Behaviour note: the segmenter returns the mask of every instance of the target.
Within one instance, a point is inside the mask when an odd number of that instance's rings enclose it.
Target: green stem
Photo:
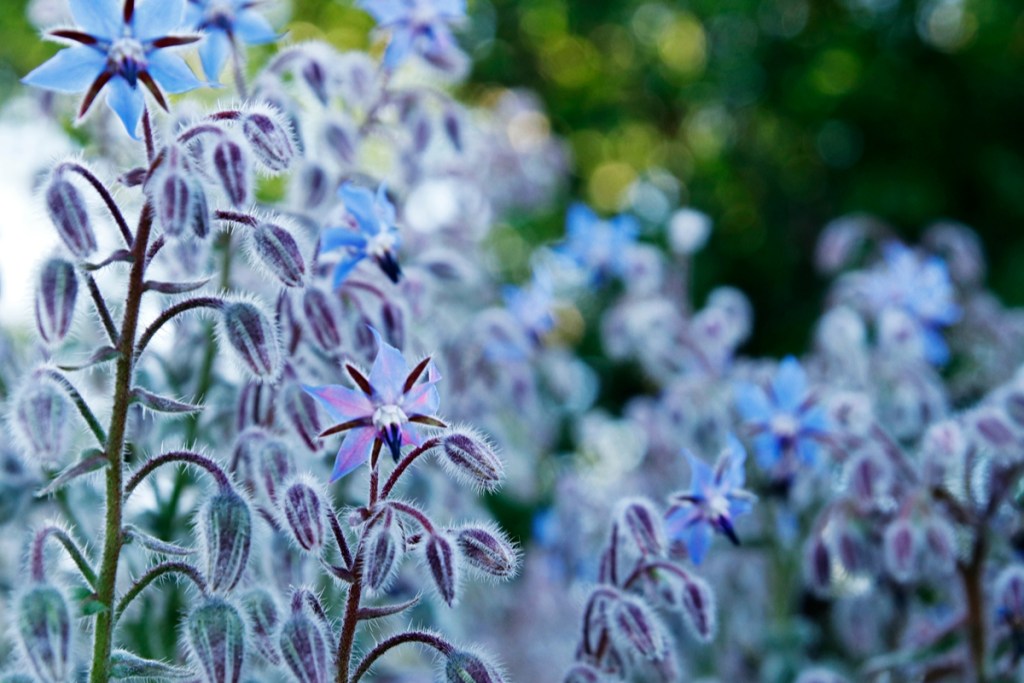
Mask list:
[[[115,611],[115,619],[119,618],[135,598],[149,585],[162,576],[169,574],[178,574],[188,578],[205,594],[207,585],[197,570],[190,564],[183,562],[169,561],[154,566],[147,571],[141,578],[136,581],[120,600]]]

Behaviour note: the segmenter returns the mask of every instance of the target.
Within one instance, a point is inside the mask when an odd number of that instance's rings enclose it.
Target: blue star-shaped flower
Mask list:
[[[400,236],[395,224],[396,216],[395,207],[387,197],[385,184],[380,185],[375,196],[369,189],[346,183],[339,190],[339,194],[354,225],[347,227],[335,227],[325,230],[321,239],[321,253],[343,249],[344,255],[335,268],[333,276],[333,287],[338,289],[358,263],[367,258],[372,258],[391,280],[397,284],[401,276],[401,271],[397,258],[397,251],[400,245]]]
[[[404,61],[410,53],[414,53],[433,63],[446,63],[450,54],[458,49],[448,24],[466,17],[466,0],[360,0],[359,6],[373,16],[380,28],[390,30],[391,36],[384,58],[386,68],[394,69]]]
[[[726,447],[720,455],[713,469],[688,451],[683,451],[691,466],[691,483],[689,492],[673,494],[670,499],[671,505],[666,514],[666,530],[670,538],[684,543],[694,564],[701,564],[715,532],[723,534],[735,544],[740,545],[732,523],[736,517],[750,512],[756,497],[744,488],[745,478],[744,466],[746,453],[742,445],[734,436],[729,435]]]
[[[204,33],[205,40],[198,50],[206,78],[216,81],[223,69],[230,53],[237,48],[236,40],[240,40],[247,44],[256,45],[273,42],[280,37],[264,16],[254,9],[260,4],[258,0],[188,0],[187,23],[195,29]]]
[[[168,109],[163,92],[180,93],[202,86],[180,56],[166,49],[198,41],[199,36],[171,35],[182,25],[186,0],[146,0],[137,6],[132,0],[70,0],[70,9],[78,28],[52,30],[49,37],[71,45],[31,72],[22,81],[29,85],[66,93],[86,92],[79,109],[79,118],[85,115],[100,92],[107,89],[107,104],[120,118],[129,134],[134,138],[145,104],[139,83],[146,87],[160,106]]]
[[[635,244],[639,230],[637,220],[628,214],[619,215],[607,220],[602,219],[584,204],[574,203],[567,212],[566,225],[566,239],[557,250],[589,273],[592,281],[599,282],[611,276],[620,276],[627,266],[627,255]]]
[[[748,383],[739,383],[735,389],[736,406],[741,416],[754,435],[754,443],[758,464],[762,469],[771,470],[783,461],[784,456],[795,455],[800,462],[809,465],[816,464],[821,440],[828,430],[826,414],[808,388],[806,375],[798,360],[788,356],[780,364],[768,391],[759,386]]]

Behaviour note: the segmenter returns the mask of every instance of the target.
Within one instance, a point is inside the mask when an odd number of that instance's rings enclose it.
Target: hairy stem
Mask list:
[[[449,643],[435,634],[424,632],[407,632],[394,635],[381,642],[366,655],[353,675],[349,683],[356,683],[369,670],[373,663],[387,652],[397,646],[406,643],[420,643],[433,648],[443,655],[448,656],[454,651],[454,647]]]
[[[43,552],[46,540],[51,537],[55,538],[64,548],[90,586],[95,588],[97,577],[89,562],[79,547],[66,531],[56,526],[47,526],[36,533],[31,549],[31,573],[34,581],[43,581],[45,577],[45,557]]]
[[[119,618],[135,598],[149,585],[162,576],[169,574],[177,574],[188,578],[198,587],[200,591],[205,593],[206,589],[205,582],[195,567],[185,562],[168,561],[157,565],[151,568],[131,586],[118,603],[115,614],[115,619]]]
[[[352,580],[346,601],[344,618],[338,644],[336,659],[337,674],[335,683],[349,683],[349,674],[350,664],[357,626],[359,620],[360,604],[362,589],[362,570],[360,553],[358,549],[352,569]]]

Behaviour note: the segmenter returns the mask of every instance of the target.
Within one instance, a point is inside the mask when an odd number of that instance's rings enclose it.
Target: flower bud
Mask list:
[[[916,559],[918,542],[917,531],[907,519],[896,519],[887,526],[883,535],[883,554],[885,566],[891,576],[900,583],[907,583],[913,579],[916,571]]]
[[[295,540],[304,550],[316,553],[322,548],[324,540],[324,511],[320,496],[313,488],[303,482],[295,482],[285,490],[282,497],[281,504],[288,526]]]
[[[307,210],[313,210],[323,205],[330,195],[330,183],[327,172],[322,166],[314,163],[306,163],[294,177],[292,185],[293,201],[299,206]]]
[[[194,656],[201,666],[204,680],[208,683],[236,683],[240,680],[245,654],[245,630],[243,621],[237,610],[227,602],[219,598],[211,598],[206,600],[189,614],[186,620],[186,633]]]
[[[236,439],[231,460],[230,470],[236,481],[240,482],[247,493],[254,497],[257,491],[259,452],[268,437],[262,429],[256,428],[249,428],[242,431]]]
[[[24,384],[14,399],[14,416],[13,427],[28,451],[40,459],[50,462],[62,459],[69,450],[73,434],[72,407],[69,399],[52,381],[37,378]]]
[[[252,632],[252,641],[260,655],[270,664],[275,666],[280,664],[281,660],[277,645],[277,630],[280,623],[280,618],[277,606],[271,594],[261,589],[254,589],[246,594],[243,599],[243,604]]]
[[[969,415],[968,420],[978,444],[990,449],[996,453],[1001,454],[1017,450],[1018,440],[1005,412],[993,407],[975,409]]]
[[[1011,627],[1018,630],[1024,628],[1024,567],[1017,565],[1011,565],[1002,570],[996,579],[994,596],[998,617]]]
[[[689,573],[682,583],[682,605],[686,623],[690,628],[693,635],[700,643],[709,643],[715,634],[717,625],[714,594],[708,583],[704,580]]]
[[[598,670],[587,664],[581,664],[577,663],[567,673],[563,680],[563,683],[605,683],[606,679]]]
[[[69,181],[58,175],[51,182],[45,191],[45,200],[48,213],[66,247],[77,259],[86,259],[96,251],[97,244],[85,201],[76,187]]]
[[[260,479],[264,490],[271,501],[277,503],[280,486],[294,475],[296,470],[293,457],[286,443],[276,438],[268,438],[259,449],[259,466]]]
[[[445,683],[502,683],[505,679],[495,667],[478,656],[469,652],[455,650],[448,655],[445,664]]]
[[[452,474],[465,482],[486,490],[493,490],[499,485],[504,475],[504,466],[490,444],[483,438],[469,431],[454,431],[444,435],[442,443],[444,458],[443,462]]]
[[[940,576],[946,576],[952,573],[956,568],[957,553],[955,533],[950,523],[941,517],[931,516],[925,524],[923,533],[924,547],[928,552],[927,568],[933,573]]]
[[[288,422],[294,431],[310,451],[317,452],[322,444],[318,434],[323,431],[315,399],[307,393],[298,385],[293,383],[287,386],[283,395],[283,412]]]
[[[343,167],[349,166],[356,161],[356,143],[358,139],[357,133],[344,123],[336,121],[330,121],[324,125],[323,136],[328,148]]]
[[[309,58],[301,68],[301,76],[307,85],[322,104],[327,105],[329,96],[327,89],[327,77],[326,72],[323,66],[317,59]]]
[[[652,611],[641,601],[632,597],[623,596],[612,604],[609,613],[610,634],[617,646],[629,650],[646,659],[657,659],[662,652],[663,638],[660,627]]]
[[[466,527],[459,530],[456,535],[456,542],[463,556],[472,567],[489,575],[502,579],[509,579],[515,575],[518,563],[517,555],[513,546],[503,534],[493,532],[487,529],[479,527]]]
[[[236,427],[240,432],[251,427],[273,427],[275,417],[275,400],[278,392],[274,386],[257,381],[250,381],[245,384],[239,394],[236,418]]]
[[[374,591],[379,591],[386,585],[403,551],[404,544],[401,529],[392,508],[384,507],[368,521],[363,533],[362,543],[366,549],[364,557],[363,576],[367,586]]]
[[[646,556],[650,555],[655,556],[660,555],[664,552],[666,545],[663,528],[663,524],[659,516],[648,502],[644,500],[630,500],[624,504],[618,516],[621,529],[632,543],[642,555]]]
[[[63,340],[69,332],[73,319],[78,290],[78,284],[74,267],[70,262],[57,258],[52,258],[45,263],[40,274],[39,287],[36,294],[35,305],[35,316],[37,329],[41,338],[48,344],[56,344]]]
[[[279,643],[284,662],[295,678],[302,683],[327,683],[329,679],[329,660],[326,639],[319,625],[301,610],[292,613],[282,626]]]
[[[72,628],[70,610],[66,600],[56,587],[38,583],[18,598],[16,623],[17,633],[26,658],[38,680],[44,683],[63,683],[68,679],[72,666]]]
[[[246,115],[242,122],[242,131],[258,161],[271,171],[276,172],[282,172],[290,166],[296,154],[290,133],[285,125],[266,113],[255,112]]]
[[[457,585],[457,557],[449,540],[441,534],[435,533],[430,535],[424,546],[424,557],[439,594],[446,604],[453,606],[456,597]]]
[[[832,554],[827,544],[820,534],[815,534],[808,541],[804,551],[804,576],[808,586],[814,594],[821,596],[827,596],[831,590],[832,580]]]
[[[253,304],[242,302],[226,304],[222,310],[222,320],[224,328],[224,335],[237,357],[246,368],[258,378],[266,380],[276,377],[280,369],[280,352],[275,328],[264,314]]]
[[[872,510],[888,497],[894,478],[892,464],[878,452],[861,453],[849,463],[847,474],[848,488],[855,502],[861,510]]]
[[[232,205],[237,208],[241,208],[251,200],[252,186],[251,165],[242,146],[231,137],[223,137],[213,147],[211,157],[211,166],[224,191]]]
[[[164,234],[170,237],[180,237],[191,224],[193,217],[193,203],[192,184],[182,171],[172,170],[159,175],[155,180],[154,186],[150,192],[156,224]]]
[[[252,538],[252,521],[248,503],[232,489],[225,487],[209,498],[200,511],[201,529],[207,562],[206,578],[211,592],[231,591],[237,584],[247,566]]]
[[[190,224],[193,235],[200,240],[204,239],[211,233],[211,219],[208,201],[205,191],[201,182],[193,181],[190,188],[192,194]]]
[[[836,556],[843,570],[848,574],[854,574],[866,568],[865,564],[864,551],[861,541],[849,523],[841,523],[837,531],[835,542]]]
[[[317,344],[325,351],[334,352],[341,344],[341,336],[339,330],[338,316],[334,306],[328,295],[320,289],[310,287],[305,290],[302,305],[307,327]]]
[[[253,250],[265,267],[287,287],[299,287],[303,284],[306,268],[299,246],[288,230],[280,226],[262,221],[252,232],[252,240]]]

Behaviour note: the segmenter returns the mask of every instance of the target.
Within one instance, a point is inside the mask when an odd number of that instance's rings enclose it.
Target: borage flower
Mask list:
[[[186,0],[148,0],[136,6],[135,0],[127,0],[122,4],[117,0],[70,0],[70,10],[79,27],[49,31],[48,36],[71,45],[31,72],[22,81],[29,85],[66,93],[86,92],[78,111],[79,120],[85,115],[100,92],[106,88],[108,105],[119,117],[130,135],[135,138],[146,100],[138,84],[144,85],[163,109],[168,108],[163,92],[180,93],[202,86],[180,56],[166,49],[195,42],[201,37],[192,35],[170,35],[182,25]]]
[[[397,462],[403,445],[420,445],[422,441],[414,422],[442,428],[445,424],[435,416],[440,399],[435,384],[441,377],[428,357],[419,362],[411,371],[400,351],[385,342],[377,331],[371,328],[378,344],[378,351],[368,378],[349,363],[344,367],[358,389],[354,390],[340,385],[303,386],[304,390],[314,397],[338,424],[322,432],[321,437],[347,431],[338,453],[330,479],[332,483],[343,477],[368,460],[372,450],[386,445]],[[425,381],[419,381],[425,375]]]
[[[224,67],[229,55],[238,48],[237,39],[249,45],[267,44],[281,37],[272,27],[265,17],[254,9],[260,4],[259,0],[189,0],[187,18],[189,25],[204,33],[205,39],[198,52],[207,78],[216,81]]]
[[[609,277],[622,275],[627,266],[627,257],[636,243],[639,227],[635,218],[626,213],[604,220],[584,204],[574,203],[568,210],[566,220],[566,239],[556,250],[587,271],[592,282],[601,282]]]
[[[363,10],[371,14],[380,28],[389,30],[391,35],[384,57],[384,65],[393,70],[402,63],[410,53],[418,54],[429,62],[441,66],[448,66],[452,55],[459,50],[448,25],[466,17],[466,0],[360,0],[359,5]]]
[[[726,447],[720,455],[713,469],[688,451],[683,451],[691,466],[691,483],[689,492],[673,494],[670,498],[671,505],[666,514],[666,530],[670,538],[684,543],[694,564],[701,564],[715,532],[723,534],[735,544],[740,545],[732,523],[735,518],[750,511],[757,496],[743,488],[745,481],[744,467],[746,452],[738,440],[730,434]]]
[[[395,223],[396,217],[395,207],[387,197],[385,184],[381,184],[375,195],[368,189],[346,183],[339,190],[339,194],[352,221],[350,226],[329,228],[322,234],[320,250],[322,254],[340,249],[345,253],[335,268],[333,276],[333,286],[336,290],[359,262],[367,258],[372,258],[386,275],[396,284],[401,278],[401,271],[397,258],[397,251],[400,245],[400,237]]]

